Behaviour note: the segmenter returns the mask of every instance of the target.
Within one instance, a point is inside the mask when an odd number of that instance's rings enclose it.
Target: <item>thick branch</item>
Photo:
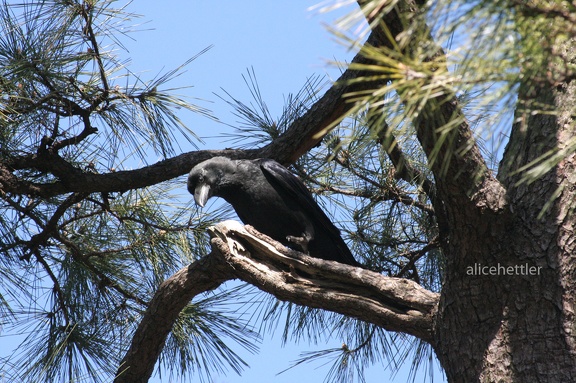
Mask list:
[[[412,281],[406,279],[385,277],[375,272],[334,262],[317,259],[289,249],[249,227],[234,221],[226,221],[210,229],[213,249],[211,254],[181,270],[161,285],[146,311],[133,339],[132,344],[119,369],[115,383],[145,383],[151,375],[166,338],[181,311],[192,298],[201,293],[216,288],[224,281],[239,278],[281,299],[310,307],[319,308],[351,316],[380,326],[388,330],[408,333],[429,342],[433,341],[432,320],[438,301],[438,294],[428,291]]]
[[[499,197],[503,195],[503,188],[493,176],[486,165],[467,122],[459,105],[456,95],[443,95],[426,100],[414,121],[417,137],[427,157],[431,169],[434,175],[440,200],[432,199],[438,213],[443,210],[440,205],[441,201],[450,201],[450,205],[462,210],[464,206],[479,207],[500,212],[506,202]],[[385,14],[377,14],[379,10],[365,11],[367,20],[374,25],[373,35],[385,35],[387,31],[396,41],[413,29],[421,32],[417,36],[427,36],[426,44],[431,52],[428,60],[442,66],[446,62],[443,48],[435,44],[429,28],[420,15],[422,11],[419,2],[412,0],[403,0]],[[417,51],[416,44],[423,45],[421,40],[415,38],[402,48],[405,53],[409,55],[411,51]],[[396,49],[392,42],[381,39],[390,50]],[[371,6],[370,1],[358,0],[360,6]],[[495,196],[485,194],[492,191]]]
[[[311,307],[324,309],[360,319],[377,325],[391,331],[404,332],[418,337],[428,342],[432,342],[432,314],[438,299],[438,295],[427,290],[412,281],[405,279],[386,277],[371,271],[334,262],[317,259],[288,249],[248,226],[244,227],[240,223],[233,221],[226,221],[211,229],[212,243],[223,255],[228,263],[232,266],[237,277],[256,286],[280,299]]]
[[[131,345],[119,368],[117,376],[113,383],[143,383],[147,382],[152,373],[166,339],[180,313],[189,302],[198,294],[215,289],[222,283],[234,277],[226,264],[222,262],[222,258],[212,254],[182,269],[161,284],[146,311],[133,337]]]

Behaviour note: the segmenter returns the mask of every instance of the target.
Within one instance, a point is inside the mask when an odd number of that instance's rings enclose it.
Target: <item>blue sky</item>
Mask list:
[[[323,14],[308,9],[318,2],[301,0],[279,1],[213,1],[201,0],[160,2],[147,0],[132,2],[126,10],[143,16],[134,20],[140,30],[121,40],[128,51],[119,54],[131,58],[130,70],[140,74],[143,79],[151,79],[160,72],[171,70],[210,45],[214,47],[190,64],[186,72],[168,85],[172,87],[194,86],[179,92],[186,96],[200,98],[199,105],[209,109],[223,122],[233,125],[238,121],[227,105],[214,94],[224,95],[223,89],[244,102],[251,101],[250,93],[241,76],[253,67],[263,96],[273,116],[280,115],[285,96],[298,91],[309,77],[320,74],[336,80],[340,71],[328,61],[349,61],[355,53],[337,42],[325,26],[354,8]],[[327,345],[289,344],[282,346],[279,336],[265,336],[258,355],[242,354],[250,366],[240,377],[231,371],[227,376],[215,376],[214,383],[264,382],[309,383],[322,382],[330,367],[314,364],[299,366],[280,375],[275,375],[290,366],[290,362],[298,358],[300,352],[338,347],[342,341],[335,338]],[[232,146],[219,135],[233,130],[228,126],[184,111],[182,117],[185,123],[206,141],[201,149],[213,149]],[[395,378],[381,366],[375,366],[368,371],[367,382],[406,382],[409,366],[405,365]],[[183,152],[195,149],[186,142],[180,147]],[[168,382],[167,378],[159,379],[156,375],[152,382]],[[435,381],[441,381],[441,374],[437,371]],[[415,381],[423,381],[423,372]]]
[[[299,90],[309,76],[325,74],[334,79],[340,74],[337,67],[326,64],[328,60],[348,60],[355,56],[353,52],[335,41],[323,25],[331,22],[343,12],[324,14],[307,10],[316,2],[297,0],[278,2],[256,1],[244,2],[224,1],[216,2],[195,0],[188,2],[167,2],[172,5],[159,7],[156,1],[139,1],[131,4],[127,10],[143,16],[133,21],[140,24],[139,31],[122,40],[132,60],[129,69],[149,79],[161,71],[173,69],[208,46],[214,46],[209,51],[190,64],[186,73],[169,85],[176,86],[194,86],[182,92],[189,96],[202,98],[207,101],[197,103],[212,110],[216,116],[224,122],[233,124],[235,120],[226,104],[217,98],[213,93],[223,94],[222,88],[240,99],[250,100],[250,95],[242,77],[250,67],[254,69],[263,94],[270,109],[280,114],[284,96]],[[218,132],[231,131],[228,126],[218,124],[194,115],[184,115],[192,129],[204,136],[216,136]],[[213,138],[206,141],[208,148],[223,146],[221,138]]]

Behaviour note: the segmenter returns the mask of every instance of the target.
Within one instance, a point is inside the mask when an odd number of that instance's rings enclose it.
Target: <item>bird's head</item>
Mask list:
[[[210,197],[217,196],[223,179],[226,174],[233,172],[234,162],[228,158],[222,157],[215,157],[198,164],[190,171],[187,184],[188,191],[192,194],[197,205],[203,208]]]

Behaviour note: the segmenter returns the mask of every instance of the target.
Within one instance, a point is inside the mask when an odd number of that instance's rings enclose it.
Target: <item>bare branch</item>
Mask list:
[[[289,249],[258,232],[249,226],[245,227],[235,221],[226,221],[211,229],[212,241],[232,267],[237,277],[256,286],[280,299],[311,307],[320,308],[350,316],[375,324],[391,331],[401,331],[418,337],[432,343],[432,313],[437,303],[438,295],[423,288],[410,280],[386,277],[371,271],[334,262],[317,259]]]
[[[239,278],[281,299],[307,306],[324,309],[350,316],[375,324],[391,331],[401,331],[418,337],[428,342],[433,342],[432,318],[438,302],[438,294],[428,291],[412,281],[406,279],[386,277],[371,271],[334,262],[317,259],[289,249],[251,228],[234,221],[225,221],[210,229],[213,251],[206,257],[179,271],[161,285],[146,311],[120,368],[115,383],[144,383],[149,378],[166,338],[183,307],[196,295],[214,289],[227,280]]]

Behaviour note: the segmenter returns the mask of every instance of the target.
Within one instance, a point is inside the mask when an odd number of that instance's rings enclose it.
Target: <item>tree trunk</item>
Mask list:
[[[574,199],[576,160],[574,153],[566,156],[551,170],[531,182],[520,182],[524,173],[514,172],[551,150],[563,150],[576,133],[571,113],[576,105],[575,84],[565,84],[559,87],[543,83],[522,86],[516,119],[498,176],[507,193],[501,196],[504,209],[499,213],[481,209],[477,200],[477,209],[460,210],[457,205],[449,208],[450,241],[447,247],[446,282],[443,286],[436,325],[436,351],[450,382],[576,382],[574,315],[576,253]],[[546,114],[535,115],[523,111],[523,105],[536,101],[562,112],[558,115]]]

